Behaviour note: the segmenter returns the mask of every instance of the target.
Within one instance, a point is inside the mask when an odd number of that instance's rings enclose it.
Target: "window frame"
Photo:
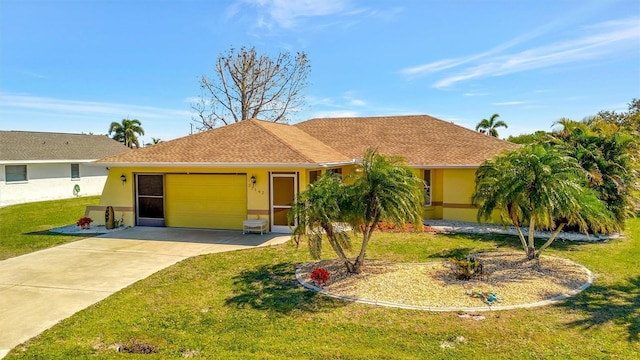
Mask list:
[[[70,163],[71,173],[71,180],[80,180],[80,164],[78,163],[72,163],[71,165]],[[76,168],[76,175],[74,178],[74,165]]]
[[[4,166],[5,174],[5,182],[8,183],[27,183],[28,181],[28,169],[26,164],[22,165],[20,164],[16,164],[18,165],[6,165]],[[17,168],[19,167],[24,168],[24,178],[18,179],[10,179],[9,176],[9,171],[8,173],[9,168]],[[14,175],[16,174],[12,174],[12,176]]]
[[[423,183],[424,207],[428,207],[432,206],[432,196],[433,198],[432,189],[432,177],[433,175],[431,169],[423,169],[423,173],[422,180],[423,178]]]
[[[312,184],[319,180],[322,175],[321,170],[310,170],[309,173],[309,184]]]

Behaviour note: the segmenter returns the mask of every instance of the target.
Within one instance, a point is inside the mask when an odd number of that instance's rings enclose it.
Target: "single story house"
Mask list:
[[[20,131],[0,131],[0,206],[39,201],[69,198],[76,196],[100,195],[106,182],[108,171],[106,167],[87,166],[87,164],[101,158],[122,153],[131,150],[122,144],[103,135],[94,135]]]
[[[476,169],[484,161],[505,150],[514,149],[517,145],[426,115],[406,116],[313,119],[293,125],[273,123],[257,120],[248,120],[98,160],[94,165],[111,170],[99,205],[87,209],[87,214],[100,224],[106,206],[113,206],[118,220],[122,217],[127,225],[228,229],[242,229],[245,219],[263,219],[272,232],[290,232],[287,213],[295,197],[324,172],[330,171],[346,175],[353,173],[367,148],[375,148],[385,155],[402,155],[406,161],[425,182],[424,218],[475,221],[476,211],[471,201]]]

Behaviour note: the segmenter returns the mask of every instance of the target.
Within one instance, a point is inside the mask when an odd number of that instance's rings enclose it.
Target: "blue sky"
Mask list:
[[[14,130],[106,133],[111,122],[127,118],[140,119],[146,132],[143,142],[153,137],[167,140],[187,135],[191,129],[190,101],[199,94],[198,77],[211,73],[216,57],[231,47],[255,46],[260,54],[275,55],[282,51],[307,52],[312,68],[306,93],[307,107],[294,115],[294,122],[316,117],[428,114],[472,129],[479,120],[497,112],[510,128],[500,130],[500,137],[548,129],[562,116],[578,120],[602,110],[625,111],[627,102],[640,97],[640,1],[604,1],[517,0],[491,1],[332,1],[296,0],[180,1],[4,1],[0,2],[0,130]]]

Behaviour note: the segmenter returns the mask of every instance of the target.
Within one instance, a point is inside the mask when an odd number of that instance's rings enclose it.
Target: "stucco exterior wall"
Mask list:
[[[189,173],[196,174],[209,173],[207,174],[225,173],[246,174],[247,184],[247,219],[264,219],[270,221],[269,173],[298,173],[298,192],[306,190],[309,180],[309,169],[259,169],[237,168],[170,168],[164,167],[116,168],[112,167],[105,185],[99,207],[88,210],[87,215],[94,219],[94,224],[104,224],[104,206],[114,206],[116,219],[124,219],[125,226],[133,226],[135,222],[135,174],[184,174]],[[423,215],[425,219],[440,219],[476,222],[477,209],[471,204],[471,196],[474,190],[475,176],[475,169],[431,169],[432,177],[432,205],[424,208]],[[355,166],[343,167],[343,177],[355,173]],[[416,169],[416,175],[423,176],[422,170]],[[253,175],[257,182],[253,185],[250,179]],[[125,175],[127,181],[123,183],[120,175]],[[211,191],[219,191],[218,188]]]
[[[475,185],[475,168],[471,169],[443,169],[443,205],[443,219],[457,221],[461,221],[476,222],[477,210],[472,204],[471,198]]]
[[[85,163],[72,162],[79,165],[80,179],[71,179],[71,162],[67,163],[39,163],[17,164],[27,166],[27,181],[21,182],[7,182],[5,178],[5,165],[0,165],[0,206],[5,206],[23,203],[70,198],[77,196],[87,196],[100,195],[106,182],[108,170],[104,167],[89,166]],[[74,194],[75,184],[80,187],[80,193]]]
[[[124,219],[125,226],[133,226],[135,222],[135,174],[218,174],[246,174],[247,184],[247,219],[261,219],[270,220],[269,173],[298,173],[298,192],[304,191],[307,187],[308,181],[308,169],[298,169],[294,168],[276,169],[220,168],[202,168],[190,167],[182,168],[152,167],[129,167],[121,168],[111,167],[98,208],[89,208],[86,214],[91,217],[96,225],[104,225],[104,207],[113,205],[116,219]],[[252,184],[250,178],[255,175],[256,183]],[[127,180],[124,184],[121,179],[123,174]],[[213,189],[210,191],[219,191],[219,189]]]

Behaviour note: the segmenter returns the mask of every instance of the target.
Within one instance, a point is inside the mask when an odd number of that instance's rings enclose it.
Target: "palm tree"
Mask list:
[[[504,221],[510,221],[515,227],[524,250],[528,259],[539,259],[540,253],[552,243],[566,224],[576,226],[582,231],[608,232],[618,230],[618,224],[604,205],[591,190],[585,187],[586,176],[575,159],[548,145],[529,145],[486,161],[476,171],[476,186],[472,198],[474,205],[479,206],[478,215],[478,222],[491,219],[496,211]],[[536,228],[553,230],[548,240],[536,251],[534,237]],[[521,229],[522,224],[528,224],[529,228],[528,239],[526,239]]]
[[[489,120],[483,119],[476,125],[476,130],[494,137],[498,137],[498,132],[495,128],[501,127],[508,128],[508,125],[504,121],[500,120],[496,121],[499,116],[500,115],[496,113],[491,116]]]
[[[127,146],[131,148],[135,145],[135,147],[139,148],[139,142],[136,134],[140,135],[144,135],[144,130],[141,126],[141,122],[136,119],[123,119],[121,123],[116,122],[112,122],[110,126],[108,134],[111,135],[113,132],[113,139],[122,143]]]
[[[562,118],[553,125],[559,126],[554,130],[551,144],[560,148],[575,158],[587,174],[589,187],[595,191],[599,199],[606,203],[607,208],[613,212],[620,226],[624,226],[625,220],[635,212],[634,194],[638,189],[638,172],[634,167],[635,157],[639,150],[638,143],[634,135],[621,128],[615,123],[608,122],[599,117],[592,117],[579,121]]]
[[[152,137],[151,140],[151,142],[145,144],[145,146],[150,146],[158,144],[162,142],[163,142],[160,138],[156,138]]]
[[[323,176],[314,183],[305,191],[299,194],[288,214],[290,224],[298,222],[292,232],[292,236],[298,245],[302,236],[307,236],[311,256],[319,259],[321,255],[323,233],[326,234],[327,239],[333,250],[343,262],[349,271],[353,273],[353,266],[344,251],[351,248],[350,239],[344,228],[333,226],[343,218],[343,209],[349,207],[346,195],[346,189],[338,175],[327,171]]]
[[[350,185],[343,184],[337,175],[327,173],[300,195],[289,213],[290,222],[298,221],[298,225],[293,230],[292,235],[298,243],[301,236],[306,235],[312,256],[319,258],[324,233],[333,249],[346,266],[348,272],[355,273],[361,272],[366,254],[367,247],[374,229],[379,222],[384,221],[399,225],[411,222],[418,228],[422,227],[423,182],[408,167],[404,166],[399,158],[389,158],[369,149],[365,154],[361,170],[355,177]],[[363,234],[363,240],[358,256],[351,261],[344,252],[351,247],[348,234],[334,225],[338,222],[349,222],[354,230]]]
[[[361,174],[355,181],[351,187],[351,201],[350,221],[356,231],[361,231],[363,236],[362,246],[354,264],[353,272],[359,273],[363,266],[369,241],[376,225],[383,221],[402,226],[411,222],[418,230],[422,228],[423,193],[424,183],[409,167],[405,166],[402,159],[398,157],[387,157],[374,150],[368,149],[364,155]]]

